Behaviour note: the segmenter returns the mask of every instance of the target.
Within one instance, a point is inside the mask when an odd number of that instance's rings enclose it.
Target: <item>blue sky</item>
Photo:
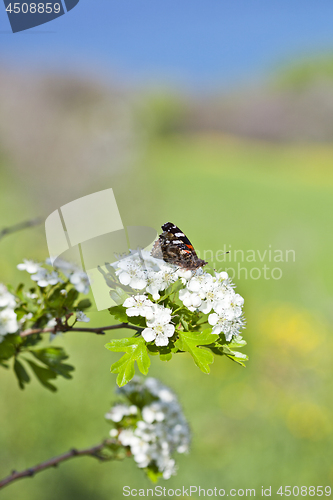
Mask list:
[[[128,82],[178,84],[194,88],[211,88],[244,84],[273,71],[276,66],[295,59],[333,52],[333,0],[228,0],[121,0],[80,0],[79,4],[67,14],[49,23],[24,32],[11,34],[4,6],[0,5],[0,61],[15,68],[26,67],[50,70],[80,70],[102,76],[113,75],[118,79]]]

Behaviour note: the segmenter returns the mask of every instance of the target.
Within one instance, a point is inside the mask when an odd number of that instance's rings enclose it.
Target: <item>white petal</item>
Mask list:
[[[244,299],[241,295],[237,294],[236,294],[234,299],[234,303],[238,306],[242,306],[244,303]]]
[[[213,326],[216,325],[219,317],[218,316],[216,313],[213,313],[209,315],[208,320],[209,324]]]
[[[203,314],[207,314],[211,311],[212,307],[212,305],[210,301],[206,301],[202,303],[199,309],[200,309],[201,312],[203,312]]]
[[[193,292],[197,292],[201,289],[202,285],[198,280],[194,279],[192,279],[188,284],[188,289]]]
[[[130,285],[131,287],[136,289],[141,290],[146,287],[147,283],[147,281],[141,278],[135,277],[130,280]]]
[[[133,307],[136,303],[135,299],[133,297],[129,297],[124,301],[123,306],[126,307]]]
[[[220,280],[224,280],[228,279],[228,273],[223,271],[224,272],[218,273],[216,273],[216,277]]]
[[[122,284],[126,286],[127,285],[130,283],[131,279],[130,275],[125,271],[119,274],[119,280]]]
[[[139,308],[134,306],[135,307],[131,307],[126,310],[126,313],[128,317],[139,316],[140,314]]]
[[[220,325],[216,325],[212,330],[212,334],[220,334],[222,331],[222,327]]]
[[[169,342],[169,341],[168,337],[162,334],[159,334],[156,338],[155,342],[156,346],[167,346]]]
[[[156,338],[156,334],[154,330],[150,328],[145,328],[141,333],[142,336],[146,342],[150,342],[154,340]]]
[[[172,337],[174,333],[175,329],[174,325],[170,324],[166,324],[164,328],[164,332],[167,337]]]
[[[201,302],[202,302],[200,297],[198,296],[200,295],[194,294],[192,296],[192,303],[193,307],[197,307],[196,308],[200,306]]]

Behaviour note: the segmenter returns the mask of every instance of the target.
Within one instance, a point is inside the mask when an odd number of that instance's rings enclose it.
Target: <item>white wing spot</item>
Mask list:
[[[185,236],[184,233],[180,232],[179,233],[175,233],[176,238],[177,237],[180,237]]]

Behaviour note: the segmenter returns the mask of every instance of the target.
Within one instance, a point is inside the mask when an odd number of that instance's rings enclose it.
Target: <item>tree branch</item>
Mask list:
[[[48,333],[57,333],[58,331],[65,332],[71,331],[82,332],[89,332],[97,334],[105,334],[105,331],[111,330],[122,329],[122,328],[134,330],[138,332],[142,332],[143,328],[128,324],[129,323],[121,323],[121,324],[102,327],[92,328],[82,327],[71,327],[64,325],[57,325],[53,327],[36,329],[30,329],[20,332],[20,336],[23,337],[39,333],[39,334]]]
[[[39,217],[34,219],[29,220],[4,228],[0,231],[0,239],[9,234],[31,227],[41,224],[43,220],[43,218]]]
[[[14,470],[11,474],[0,481],[0,489],[13,482],[19,479],[26,477],[33,477],[37,473],[49,468],[55,467],[62,462],[80,456],[90,456],[95,458],[101,461],[106,461],[117,458],[116,457],[104,455],[101,453],[106,446],[113,444],[118,444],[116,440],[107,439],[101,443],[93,446],[89,448],[79,450],[75,449],[72,449],[67,452],[63,454],[45,461],[33,467],[24,470],[20,472]]]

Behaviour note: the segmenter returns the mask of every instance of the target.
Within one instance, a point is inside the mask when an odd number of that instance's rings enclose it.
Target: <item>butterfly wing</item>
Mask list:
[[[163,232],[159,237],[155,244],[151,253],[153,257],[162,259],[166,262],[180,267],[186,269],[190,269],[194,270],[207,264],[206,262],[198,258],[193,246],[190,241],[182,231],[175,225],[169,222],[167,222],[162,226]]]

